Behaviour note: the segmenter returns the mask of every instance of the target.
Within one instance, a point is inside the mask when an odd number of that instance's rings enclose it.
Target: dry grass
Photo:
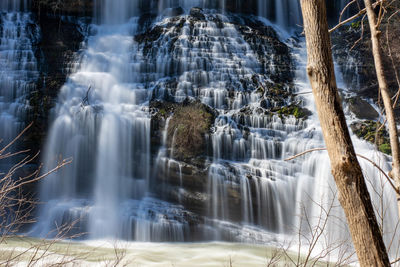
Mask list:
[[[185,106],[178,107],[171,118],[167,132],[168,136],[168,145],[172,152],[172,156],[177,159],[182,160],[189,159],[201,155],[204,151],[206,147],[206,143],[205,136],[209,133],[213,120],[213,115],[209,112],[203,104],[196,103]]]

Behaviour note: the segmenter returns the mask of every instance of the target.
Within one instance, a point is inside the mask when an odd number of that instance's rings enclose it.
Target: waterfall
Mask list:
[[[17,1],[2,1],[0,7],[0,105],[0,134],[3,146],[15,138],[24,127],[28,112],[30,108],[29,103],[30,94],[35,88],[35,83],[38,78],[37,63],[34,52],[33,44],[39,37],[39,32],[38,28],[34,23],[30,14],[25,12],[18,12],[20,7]]]
[[[11,11],[26,11],[28,10],[30,1],[28,0],[2,0],[0,4],[0,10]]]
[[[158,1],[159,11],[162,11],[167,8],[181,7],[185,9],[189,9],[193,7],[210,8],[222,9],[223,11],[225,8],[225,4],[226,0],[218,0],[214,1],[206,0],[160,0]]]
[[[300,1],[296,0],[258,0],[258,15],[269,19],[276,22],[279,25],[285,28],[292,27],[297,25],[301,25],[302,22],[300,6]]]
[[[95,14],[95,16],[100,23],[107,24],[119,24],[124,23],[130,18],[135,15],[139,15],[139,8],[142,4],[143,1],[137,0],[128,1],[124,0],[117,0],[113,1],[103,0],[95,0],[95,6],[99,7],[99,14]]]
[[[88,48],[84,53],[83,59],[77,71],[71,75],[61,91],[55,111],[55,120],[50,132],[45,154],[45,165],[48,169],[54,164],[56,155],[73,158],[74,163],[66,172],[52,176],[43,184],[42,197],[50,202],[49,214],[54,212],[71,199],[77,199],[83,195],[90,201],[90,210],[87,218],[92,238],[118,236],[121,225],[120,213],[122,202],[127,199],[140,198],[146,190],[149,168],[149,154],[150,120],[146,112],[146,103],[148,99],[148,92],[142,88],[140,76],[130,74],[136,67],[131,55],[134,44],[131,37],[137,24],[136,20],[125,21],[120,13],[126,10],[112,7],[105,18],[105,23],[99,26],[94,26],[97,34],[88,38]],[[76,208],[77,203],[72,203],[68,210],[88,208],[86,201],[81,200]],[[124,8],[130,1],[120,1]],[[107,1],[105,7],[109,8],[111,1]],[[82,101],[87,93],[87,102]]]
[[[138,23],[138,18],[128,18],[137,11],[130,9],[137,7],[135,1],[119,1],[120,6],[111,1],[102,1],[101,25],[92,25],[92,31],[96,34],[88,36],[87,49],[83,52],[80,65],[74,73],[70,75],[66,84],[62,87],[57,105],[53,111],[54,121],[50,129],[45,151],[45,171],[55,165],[59,156],[73,158],[73,164],[63,171],[52,175],[41,184],[41,198],[48,203],[41,210],[39,223],[35,232],[44,234],[54,228],[54,221],[60,225],[80,218],[80,227],[88,232],[91,238],[117,237],[147,241],[152,240],[182,240],[182,224],[172,215],[171,220],[166,220],[164,214],[174,214],[179,208],[152,198],[148,193],[150,166],[150,118],[148,110],[148,102],[152,93],[148,88],[146,74],[141,72],[143,63],[138,52],[138,45],[133,39]]]
[[[289,161],[283,160],[305,150],[325,146],[311,94],[306,75],[304,44],[279,37],[272,27],[268,27],[253,17],[198,9],[190,10],[194,6],[223,9],[225,1],[160,1],[98,0],[99,9],[95,13],[97,25],[92,24],[74,71],[60,91],[56,105],[52,112],[53,123],[48,134],[44,154],[44,171],[51,169],[60,158],[73,158],[72,164],[42,181],[40,196],[43,203],[35,229],[37,235],[46,236],[55,226],[78,220],[79,231],[89,233],[89,238],[119,238],[141,241],[229,240],[248,242],[290,241],[298,239],[296,232],[299,227],[307,226],[306,215],[311,225],[317,225],[321,207],[328,210],[332,202],[334,207],[328,224],[326,240],[330,245],[350,237],[344,222],[344,214],[334,197],[336,188],[330,172],[329,159],[325,152],[320,151]],[[152,116],[156,109],[150,105],[153,101],[168,102],[177,105],[192,101],[200,102],[215,111],[215,120],[207,141],[210,152],[204,154],[205,176],[201,183],[204,192],[195,192],[196,199],[203,204],[204,215],[189,210],[186,200],[192,181],[188,178],[187,163],[178,160],[168,147],[167,136],[171,118],[165,118],[160,148],[152,145]],[[275,21],[283,27],[288,27],[300,22],[298,1],[260,1],[260,15],[276,13]],[[378,172],[366,162],[362,162],[370,187],[386,196],[385,201],[394,200],[394,194],[387,185],[382,185]],[[376,160],[386,170],[390,166],[388,158],[353,136],[357,151]],[[312,111],[308,118],[284,113],[282,108],[294,104]],[[160,15],[166,8],[185,8],[181,15],[174,17]],[[396,219],[396,208],[389,207],[385,222],[386,227],[392,227],[390,220]],[[159,16],[151,16],[144,11],[150,6],[156,10]],[[177,182],[168,188],[168,181],[177,172]],[[246,20],[251,25],[261,25],[256,30],[244,24]],[[378,205],[380,200],[375,193],[372,198]],[[170,188],[178,190],[164,194]],[[264,35],[258,39],[257,33]]]

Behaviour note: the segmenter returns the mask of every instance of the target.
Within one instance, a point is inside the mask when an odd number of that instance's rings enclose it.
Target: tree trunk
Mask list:
[[[394,180],[396,184],[396,187],[399,191],[400,187],[400,160],[399,139],[398,132],[395,120],[393,105],[390,94],[386,77],[385,76],[382,55],[383,54],[380,41],[380,36],[381,32],[377,29],[377,19],[372,5],[371,0],[364,0],[367,12],[368,19],[371,33],[372,47],[372,51],[374,59],[376,72],[380,91],[384,105],[386,116],[388,123],[391,150],[392,152],[392,167],[391,176]],[[396,191],[397,195],[397,199],[398,213],[400,217],[400,196]]]
[[[356,252],[361,266],[390,266],[390,264],[384,243],[376,219],[368,190],[359,163],[357,159],[346,122],[337,88],[331,49],[331,45],[327,20],[325,0],[301,0],[301,4],[304,21],[304,26],[307,44],[308,60],[307,72],[311,83],[324,137],[331,163],[332,173],[338,189],[340,202],[345,213]]]

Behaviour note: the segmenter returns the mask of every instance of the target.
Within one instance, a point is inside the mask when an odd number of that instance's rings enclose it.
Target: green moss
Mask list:
[[[384,153],[390,155],[391,155],[391,149],[390,144],[387,143],[383,143],[385,144],[382,144],[379,146],[379,150]]]
[[[164,117],[166,116],[167,112],[166,110],[162,108],[162,109],[159,110],[159,114]]]
[[[300,118],[304,116],[303,112],[299,109],[300,108],[296,106],[294,109],[293,115],[297,118]]]
[[[382,127],[381,128],[382,124],[374,121],[367,120],[360,122],[354,123],[350,126],[353,132],[356,136],[369,142],[373,144],[376,144],[379,150],[384,153],[390,155],[391,153],[389,136],[385,128],[386,127]],[[377,133],[378,128],[379,132]]]
[[[353,29],[359,29],[361,26],[361,21],[357,21],[352,23],[351,22],[350,27]]]
[[[289,105],[291,106],[287,106],[283,107],[277,111],[278,114],[282,116],[288,116],[292,115],[296,117],[297,119],[304,118],[306,119],[310,114],[310,113],[311,112],[304,108],[302,108],[296,105]]]

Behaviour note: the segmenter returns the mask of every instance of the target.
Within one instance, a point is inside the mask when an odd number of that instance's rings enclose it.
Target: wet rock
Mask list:
[[[69,15],[88,16],[92,16],[94,8],[96,2],[93,0],[84,0],[86,1],[78,0],[61,0],[63,1],[55,0],[32,0],[32,9],[36,12],[40,14],[52,14]]]
[[[254,11],[258,9],[258,5],[257,0],[248,0],[244,1],[240,0],[228,0],[230,1],[226,1],[225,6],[226,10],[230,11],[231,12],[236,12],[252,14],[254,13]]]
[[[208,166],[198,166],[169,159],[165,161],[161,161],[159,166],[157,166],[156,184],[156,189],[159,194],[165,196],[167,200],[184,205],[186,208],[199,214],[207,214],[205,208],[210,197],[207,192],[208,176]]]
[[[139,32],[143,32],[149,29],[151,26],[154,20],[157,16],[157,14],[149,12],[147,13],[145,13],[140,16],[138,24],[139,28],[138,30]]]
[[[267,109],[271,108],[271,105],[269,101],[267,100],[269,99],[263,99],[262,101],[261,99],[260,105],[262,108]]]
[[[348,103],[350,111],[360,119],[365,120],[374,120],[378,119],[379,115],[377,111],[366,101],[358,97],[353,97],[345,100]]]
[[[390,143],[389,135],[385,127],[381,127],[381,123],[374,121],[368,120],[356,122],[350,125],[351,129],[356,136],[369,142],[376,145],[378,149],[382,152],[386,154],[391,154]],[[380,130],[377,132],[378,128]]]
[[[134,38],[136,42],[145,44],[145,51],[147,51],[151,48],[151,44],[160,38],[164,31],[162,27],[158,26],[156,26],[145,32],[141,34],[136,35]]]
[[[70,61],[72,62],[76,52],[79,51],[82,42],[84,38],[82,34],[81,24],[76,20],[63,20],[55,16],[42,15],[39,19],[39,24],[41,28],[41,38],[36,47],[36,56],[38,59],[40,75],[35,91],[31,92],[29,101],[31,108],[27,122],[34,122],[33,126],[29,130],[27,137],[27,141],[29,144],[29,148],[33,151],[38,151],[42,148],[49,125],[49,114],[51,109],[55,104],[60,89],[64,84],[68,74]]]
[[[169,201],[183,205],[187,209],[203,216],[210,216],[209,206],[210,206],[212,198],[212,192],[209,191],[209,164],[203,168],[183,162],[171,160],[164,163],[164,166],[159,166],[156,179],[158,194],[164,196]],[[241,213],[242,209],[238,209],[242,202],[241,187],[234,183],[230,183],[226,190],[227,203],[217,203],[221,209],[223,205],[227,205],[229,215],[232,220],[240,222],[242,217]],[[233,175],[238,175],[233,167],[232,169]]]
[[[185,162],[181,162],[170,159],[168,159],[162,166],[158,166],[160,171],[157,176],[160,181],[168,181],[169,184],[178,186],[182,186],[188,190],[197,191],[204,191],[207,183],[208,177],[208,165],[191,164]]]
[[[191,16],[196,19],[201,20],[205,20],[205,16],[203,12],[203,9],[202,9],[198,7],[195,7],[190,10],[190,16]]]
[[[293,74],[294,65],[288,46],[280,41],[276,33],[272,27],[268,26],[254,18],[243,16],[236,16],[234,22],[239,32],[243,35],[245,40],[256,54],[257,57],[261,64],[266,75],[271,78],[273,82],[278,83],[288,84],[293,81],[294,73]],[[274,71],[271,71],[271,66],[274,66]]]

